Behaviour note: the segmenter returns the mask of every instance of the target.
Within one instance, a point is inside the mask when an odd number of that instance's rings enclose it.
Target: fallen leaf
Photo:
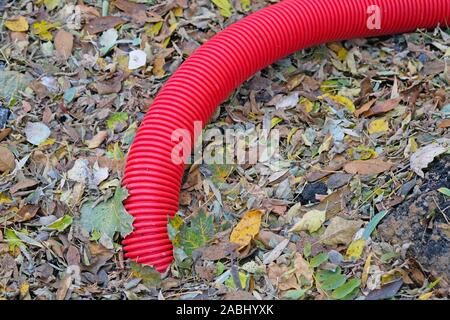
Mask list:
[[[262,214],[263,216],[263,211],[259,210],[250,211],[246,212],[240,221],[235,227],[232,232],[230,236],[230,242],[239,244],[241,249],[249,244],[252,239],[257,235],[260,229]]]
[[[378,102],[372,107],[367,111],[363,114],[367,117],[374,115],[385,113],[390,111],[397,107],[402,99],[403,98],[399,97],[397,98],[386,100],[387,101]]]
[[[285,265],[279,265],[272,262],[268,267],[267,275],[272,285],[277,286],[279,290],[283,291],[291,289],[299,289],[299,286],[296,277],[294,273],[290,273],[288,267]]]
[[[100,51],[102,55],[104,55],[108,53],[117,43],[118,38],[119,36],[117,30],[113,28],[106,30],[99,38],[99,43],[101,46]]]
[[[387,121],[385,120],[387,119],[378,119],[374,120],[369,123],[368,130],[369,134],[381,133],[385,132],[389,130],[389,126]]]
[[[113,16],[103,16],[105,17],[100,17],[89,20],[89,21],[86,26],[86,31],[91,34],[96,34],[107,30],[116,27],[116,26],[124,23],[128,21],[119,17]]]
[[[73,220],[73,218],[72,217],[68,215],[64,215],[64,216],[58,219],[52,223],[46,226],[47,229],[62,231],[72,224]]]
[[[72,34],[62,29],[60,29],[57,33],[54,41],[56,53],[57,58],[62,59],[60,60],[66,61],[70,56],[72,52],[74,38]]]
[[[414,153],[411,155],[410,162],[411,169],[418,175],[423,178],[425,173],[421,169],[427,168],[430,163],[434,160],[434,158],[446,152],[449,148],[450,143],[450,139],[440,139],[434,143],[428,145],[420,148]]]
[[[51,23],[47,21],[43,20],[42,21],[36,22],[32,24],[32,32],[42,40],[47,41],[51,41],[53,38],[52,34],[49,31],[59,26],[59,23]]]
[[[24,206],[17,212],[14,220],[17,222],[25,222],[31,220],[36,214],[39,209],[39,207],[38,205],[34,205],[28,204]]]
[[[310,284],[313,280],[314,271],[313,269],[307,261],[303,258],[302,254],[301,254],[297,252],[294,255],[294,260],[295,274],[299,282],[301,281],[301,277],[304,277]]]
[[[211,0],[219,9],[220,12],[223,17],[230,17],[232,14],[232,10],[233,8],[231,4],[230,0]]]
[[[100,131],[92,138],[92,139],[88,141],[88,143],[87,147],[90,149],[94,149],[100,146],[103,142],[108,136],[108,131],[104,130]]]
[[[90,201],[84,203],[80,210],[81,214],[80,222],[83,228],[90,232],[98,231],[112,239],[116,231],[120,233],[122,237],[124,237],[133,231],[133,217],[127,213],[122,203],[128,196],[128,192],[125,188],[117,188],[113,197],[105,201],[100,203],[93,207],[94,202]]]
[[[355,160],[348,163],[344,165],[344,170],[347,172],[352,174],[369,175],[379,174],[386,171],[390,170],[393,164],[391,162],[387,162],[379,159],[370,159],[368,160]]]
[[[369,110],[371,107],[376,101],[375,99],[374,99],[367,102],[360,108],[355,111],[355,116],[358,117],[362,114]]]
[[[334,246],[341,245],[347,245],[351,242],[354,235],[360,228],[363,224],[363,220],[349,220],[336,216],[331,219],[329,224],[321,238],[322,243],[326,245]]]
[[[360,287],[361,281],[362,280],[354,278],[349,280],[345,283],[345,284],[336,289],[332,292],[332,297],[335,299],[344,299],[354,291],[356,289]]]
[[[179,234],[180,244],[186,253],[186,254],[191,255],[194,250],[198,248],[202,247],[209,243],[212,239],[214,235],[215,230],[214,229],[213,219],[214,219],[213,215],[209,215],[202,209],[197,215],[192,218],[189,225],[185,224],[181,227]]]
[[[128,69],[132,70],[137,69],[143,66],[145,66],[147,56],[145,52],[141,50],[134,50],[129,53],[129,56]]]
[[[17,91],[21,91],[25,89],[30,83],[33,79],[27,74],[23,74],[16,71],[0,71],[0,97],[3,101],[8,102],[16,96]]]
[[[60,2],[60,0],[44,0],[45,5],[48,11],[51,11],[59,6]]]
[[[45,124],[41,122],[37,122],[33,123],[32,122],[28,122],[24,130],[28,142],[29,142],[34,145],[39,145],[45,141],[50,135],[51,134],[50,130]]]
[[[25,17],[21,16],[20,17],[9,19],[4,23],[5,27],[12,31],[17,32],[24,32],[28,30],[29,29],[29,25],[27,20]]]
[[[4,146],[0,146],[0,172],[5,172],[12,171],[15,167],[16,166],[15,162],[15,158],[13,154],[8,148]]]
[[[440,128],[446,128],[450,127],[450,119],[445,119],[439,122],[437,127]]]
[[[366,240],[364,239],[359,239],[354,241],[353,241],[348,248],[346,252],[346,255],[348,259],[353,260],[358,260],[361,256],[363,252],[365,246]]]
[[[293,232],[304,231],[308,231],[311,233],[317,231],[322,225],[325,221],[326,217],[326,211],[316,210],[311,210],[304,214],[302,218],[289,230],[290,232],[295,231]]]

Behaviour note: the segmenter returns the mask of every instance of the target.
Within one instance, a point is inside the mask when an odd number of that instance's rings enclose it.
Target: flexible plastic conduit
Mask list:
[[[180,188],[185,165],[173,163],[171,159],[172,148],[180,142],[171,140],[172,131],[180,128],[189,130],[193,139],[193,121],[201,121],[204,126],[219,104],[224,101],[233,90],[259,70],[281,58],[304,48],[331,41],[407,32],[420,28],[431,28],[440,24],[447,27],[450,16],[450,0],[285,0],[248,16],[219,33],[191,55],[169,79],[155,99],[139,128],[128,155],[123,182],[130,194],[125,203],[126,210],[134,217],[134,232],[123,241],[125,256],[139,263],[150,265],[161,272],[165,271],[173,259],[171,242],[167,233],[167,218],[175,214],[178,208]],[[378,8],[380,13],[381,28],[376,29]]]

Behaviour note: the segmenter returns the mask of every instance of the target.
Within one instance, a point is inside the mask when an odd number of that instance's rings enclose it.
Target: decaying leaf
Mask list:
[[[213,237],[215,232],[212,215],[207,215],[205,211],[201,210],[196,216],[191,219],[189,225],[185,224],[181,227],[179,234],[179,241],[181,246],[188,255],[192,254],[193,250],[204,246],[211,241]]]
[[[321,238],[322,243],[333,246],[340,245],[347,245],[351,242],[353,237],[355,233],[359,230],[363,223],[363,221],[359,220],[349,220],[336,216],[331,219],[329,224]]]
[[[436,157],[446,152],[449,150],[450,144],[450,139],[442,138],[444,139],[440,139],[434,143],[428,145],[420,148],[414,153],[411,155],[410,162],[411,169],[418,175],[423,178],[424,174],[423,169],[428,167],[428,166],[434,159]]]
[[[56,54],[58,58],[65,61],[69,58],[72,52],[74,38],[72,34],[62,29],[60,29],[57,33],[55,37],[54,43],[55,45]]]
[[[5,146],[0,146],[0,173],[4,172],[11,171],[15,168],[16,164],[15,163],[15,158],[12,152]]]
[[[318,210],[311,210],[304,214],[302,218],[290,229],[290,232],[295,231],[293,232],[304,231],[308,231],[311,233],[317,231],[322,225],[325,221],[326,217],[326,211]]]
[[[22,16],[19,16],[19,17],[11,19],[8,20],[4,22],[5,27],[12,31],[17,32],[24,32],[28,30],[29,26],[28,22],[26,18]]]
[[[349,173],[353,174],[368,175],[373,175],[382,173],[390,170],[393,165],[391,162],[380,160],[382,159],[370,159],[368,160],[355,160],[348,163],[344,165],[344,170]]]
[[[100,203],[93,207],[94,202],[90,201],[83,204],[80,211],[81,213],[80,224],[89,232],[97,231],[107,236],[112,239],[115,232],[119,232],[123,238],[134,230],[132,226],[133,217],[127,213],[122,203],[128,196],[128,190],[118,187],[113,197],[105,201]]]

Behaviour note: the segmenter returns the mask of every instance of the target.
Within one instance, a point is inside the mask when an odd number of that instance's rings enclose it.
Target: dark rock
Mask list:
[[[10,111],[9,109],[4,107],[0,106],[0,129],[2,129],[4,128],[9,117]]]
[[[304,204],[320,202],[316,199],[316,194],[323,195],[327,195],[327,186],[322,182],[314,182],[316,183],[307,184],[304,188],[301,194],[300,199],[301,204]]]

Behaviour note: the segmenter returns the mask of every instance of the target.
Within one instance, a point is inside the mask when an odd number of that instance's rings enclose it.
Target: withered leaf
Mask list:
[[[402,99],[403,98],[399,97],[397,98],[391,99],[384,101],[378,102],[372,107],[367,111],[363,114],[367,117],[374,115],[385,113],[390,111],[399,105],[399,104]]]
[[[74,38],[72,34],[62,29],[60,29],[56,35],[54,41],[56,53],[57,58],[58,58],[64,61],[68,59],[72,53],[73,45]]]
[[[119,17],[113,16],[103,16],[105,17],[100,17],[91,19],[87,24],[85,28],[88,33],[91,34],[96,34],[107,30],[115,27],[119,25],[127,22],[128,21],[124,19]]]
[[[368,175],[373,175],[382,173],[387,171],[394,165],[390,162],[381,160],[382,159],[370,159],[368,160],[355,160],[348,163],[344,165],[344,170],[349,173],[353,174]]]

